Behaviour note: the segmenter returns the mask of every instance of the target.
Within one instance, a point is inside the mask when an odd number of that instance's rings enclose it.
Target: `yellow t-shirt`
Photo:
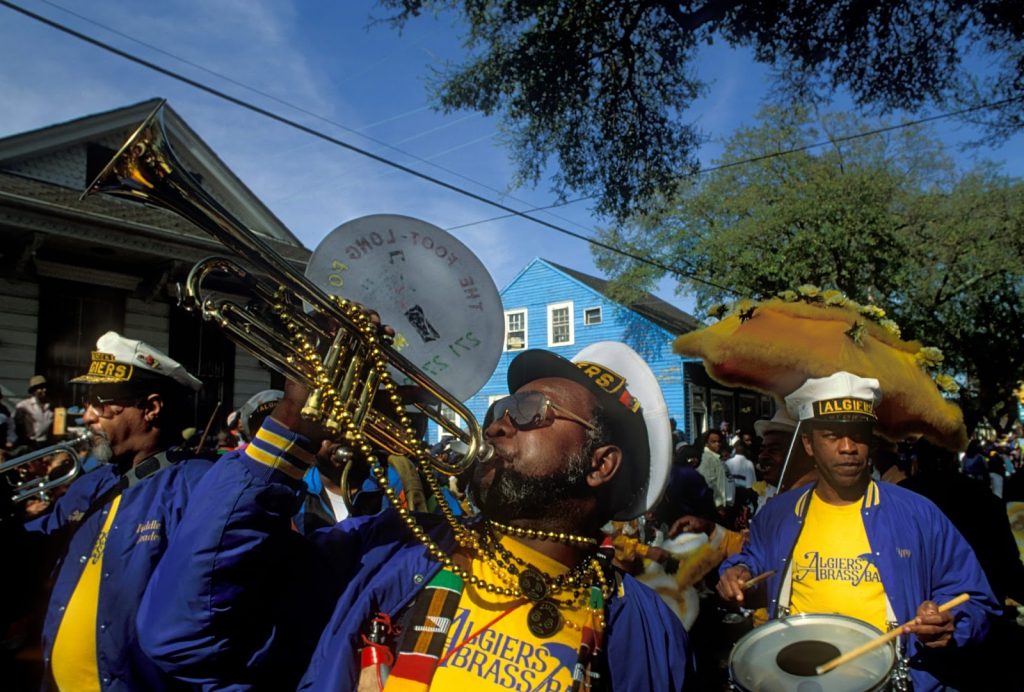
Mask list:
[[[467,583],[452,623],[442,660],[433,677],[431,688],[439,690],[539,689],[546,690],[567,690],[571,688],[572,670],[576,663],[582,638],[581,628],[587,623],[589,612],[584,606],[571,609],[559,606],[559,612],[567,622],[553,637],[541,639],[531,633],[526,622],[531,603],[521,605],[487,628],[487,624],[505,612],[517,601],[482,592]],[[502,540],[502,546],[521,559],[551,576],[567,571],[564,565],[507,537]],[[490,583],[499,584],[501,572],[496,572],[485,562],[474,559],[471,564],[472,574]],[[555,596],[560,600],[568,600],[565,592]],[[482,629],[475,638],[461,646],[464,641]]]
[[[804,526],[793,552],[791,606],[792,613],[837,613],[853,617],[873,625],[884,632],[886,628],[885,593],[865,531],[859,502],[841,506],[828,504],[812,493]]]
[[[97,657],[96,625],[103,559],[107,535],[119,506],[121,495],[114,499],[79,580],[71,596],[55,638],[51,659],[52,673],[58,689],[79,692],[99,692],[100,686]]]

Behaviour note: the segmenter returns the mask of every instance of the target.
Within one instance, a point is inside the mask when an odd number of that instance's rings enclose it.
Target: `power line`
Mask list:
[[[518,217],[644,264],[657,268],[677,277],[689,279],[732,294],[736,291],[649,257],[643,257],[530,215],[534,211],[543,211],[594,198],[588,196],[522,211],[513,208],[376,154],[273,112],[146,60],[5,0],[0,0],[1,5],[75,38],[240,107],[448,190],[504,211],[504,215],[452,227],[449,231],[505,218]],[[988,109],[996,108],[1024,99],[1022,95],[995,102],[982,104],[897,124],[731,162],[699,170],[694,175],[698,175],[796,153],[819,147],[853,140]],[[497,191],[468,177],[413,155],[307,110],[208,69],[85,18],[50,2],[42,0],[86,21],[247,89],[288,107],[336,126],[491,190]]]
[[[701,169],[691,174],[684,174],[683,178],[694,177],[718,171],[802,152],[817,148],[846,142],[865,137],[875,136],[905,128],[965,115],[972,112],[998,108],[1024,99],[1024,94],[994,102],[979,104],[954,111],[942,113],[915,120],[842,136],[775,152],[729,162]],[[593,194],[525,210],[527,212],[557,208],[593,199]],[[506,214],[461,224],[445,230],[455,230],[509,218],[512,215]]]
[[[0,4],[21,14],[99,48],[218,98],[325,141],[411,175],[425,181],[561,233],[578,239],[641,263],[650,265],[675,276],[699,282],[729,293],[736,291],[652,259],[643,257],[522,212],[501,203],[391,160],[234,96],[174,71],[143,59],[51,19],[42,16],[6,0],[0,0]]]
[[[134,36],[120,31],[49,0],[38,0],[43,3],[108,32],[208,74],[298,112],[339,128],[418,162],[425,164],[500,195],[505,195],[506,192],[432,161],[428,158],[420,157],[397,146],[366,134],[365,130],[383,124],[429,109],[429,106],[422,106],[378,121],[357,129],[345,125],[337,121],[235,79],[229,76],[154,45],[141,40]],[[396,143],[402,144],[435,131],[455,125],[467,118],[463,118],[419,134]],[[586,228],[581,224],[556,214],[550,214],[554,217],[582,228]],[[512,200],[526,204],[525,200],[510,196]],[[435,158],[452,150],[450,149],[430,157]]]

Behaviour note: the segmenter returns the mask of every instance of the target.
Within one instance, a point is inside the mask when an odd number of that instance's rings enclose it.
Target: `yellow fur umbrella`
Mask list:
[[[956,385],[948,375],[939,375],[934,381],[925,368],[937,366],[943,358],[939,350],[899,339],[899,328],[876,306],[858,306],[837,291],[820,292],[816,287],[803,286],[798,293],[790,291],[784,297],[763,302],[741,301],[729,315],[709,327],[679,336],[673,346],[679,354],[701,357],[710,376],[723,384],[753,389],[782,398],[812,377],[824,377],[840,370],[879,380],[883,399],[877,411],[880,433],[894,440],[922,436],[946,448],[960,450],[966,446],[966,432],[960,407],[941,396],[938,386],[955,391]]]

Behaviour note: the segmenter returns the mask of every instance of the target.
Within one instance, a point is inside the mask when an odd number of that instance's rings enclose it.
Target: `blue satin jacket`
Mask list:
[[[124,490],[118,511],[105,543],[97,616],[97,663],[102,688],[114,690],[162,690],[176,687],[175,682],[155,667],[139,648],[135,624],[136,611],[150,577],[168,544],[168,540],[180,523],[192,489],[211,465],[209,461],[191,458],[159,471]],[[75,528],[82,515],[121,479],[112,466],[104,465],[76,480],[47,515],[26,523],[25,531],[56,536],[66,531],[72,531],[65,556],[58,570],[43,627],[43,649],[47,686],[51,686],[50,661],[53,644],[66,607],[79,580],[111,504],[112,497]]]
[[[137,616],[141,643],[148,655],[167,672],[193,684],[208,687],[335,690],[355,688],[359,672],[360,635],[377,611],[395,615],[421,591],[440,567],[417,541],[408,539],[408,531],[394,510],[386,510],[375,516],[350,518],[305,538],[288,531],[288,520],[302,499],[301,468],[290,468],[281,456],[258,461],[247,454],[222,459],[200,485],[194,504],[205,509],[187,517],[155,574]],[[693,683],[693,664],[684,629],[655,593],[628,576],[623,578],[623,593],[609,602],[606,647],[613,688],[626,690],[680,690]],[[444,550],[454,549],[450,528],[437,515],[416,515]],[[264,424],[280,441],[300,439],[269,418]]]
[[[980,643],[988,632],[990,619],[998,608],[986,578],[973,552],[961,535],[934,504],[922,496],[892,484],[871,481],[862,501],[862,515],[867,536],[883,586],[899,622],[905,622],[915,617],[919,604],[928,599],[940,604],[964,592],[970,593],[970,601],[955,609],[955,646],[959,648]],[[719,572],[742,563],[755,575],[771,569],[777,572],[768,580],[769,616],[774,618],[782,583],[811,501],[813,488],[803,487],[784,493],[769,501],[750,524],[750,537],[742,551],[723,562]],[[929,650],[914,639],[908,646],[914,690],[942,689],[943,650]]]

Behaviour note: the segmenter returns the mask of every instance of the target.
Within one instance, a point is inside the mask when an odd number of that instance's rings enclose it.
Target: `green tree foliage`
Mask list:
[[[879,304],[903,327],[903,335],[943,349],[948,368],[967,377],[960,399],[971,426],[984,417],[997,424],[1017,382],[1024,377],[1024,349],[1019,348],[1024,328],[1024,183],[1000,175],[993,166],[984,163],[967,172],[958,171],[939,143],[920,130],[903,130],[887,135],[840,140],[868,126],[850,116],[831,116],[818,123],[800,109],[766,109],[757,126],[736,133],[727,144],[721,164],[762,157],[758,162],[724,167],[701,178],[687,180],[664,202],[662,211],[638,217],[631,223],[603,231],[601,240],[659,260],[694,278],[681,281],[680,289],[694,292],[700,309],[742,296],[765,298],[805,283],[841,290],[858,302]],[[614,277],[619,296],[628,299],[630,292],[651,288],[665,272],[607,252],[596,252],[599,266]],[[805,147],[824,138],[834,145],[776,157],[777,152]]]
[[[758,60],[775,67],[781,94],[823,97],[842,87],[861,105],[885,110],[918,108],[926,103],[961,106],[1016,98],[998,109],[974,113],[995,137],[1011,135],[1024,124],[1024,13],[1019,0],[839,0],[789,0],[785,2],[722,0],[379,0],[397,27],[424,12],[454,12],[465,21],[468,58],[436,72],[433,86],[439,106],[445,110],[469,109],[499,115],[522,182],[536,183],[549,163],[553,163],[555,187],[561,196],[570,191],[595,196],[598,212],[622,219],[634,212],[648,210],[650,202],[671,189],[676,179],[696,167],[694,152],[702,137],[686,111],[707,86],[693,68],[700,47],[716,39],[753,49]],[[978,80],[964,64],[985,63],[987,76]]]

